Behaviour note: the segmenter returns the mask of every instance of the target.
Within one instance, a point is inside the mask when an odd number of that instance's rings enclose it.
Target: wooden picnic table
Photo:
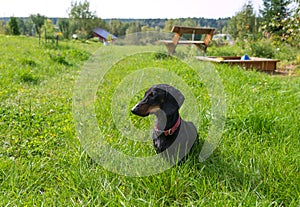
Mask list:
[[[176,48],[178,44],[193,45],[195,45],[198,49],[202,49],[205,53],[207,48],[207,47],[213,36],[213,34],[215,30],[214,28],[210,28],[192,27],[177,26],[173,26],[171,32],[175,33],[173,39],[171,40],[161,40],[161,42],[165,44],[167,48],[170,55],[174,53]],[[185,34],[192,34],[192,40],[180,40],[180,38]],[[202,40],[195,40],[194,37],[198,34],[205,35],[204,39]]]

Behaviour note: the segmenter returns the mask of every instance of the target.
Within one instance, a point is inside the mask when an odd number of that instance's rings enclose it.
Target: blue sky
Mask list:
[[[98,17],[103,18],[175,18],[198,17],[213,18],[232,17],[237,13],[248,0],[167,0],[92,0],[88,0],[90,3],[90,8],[92,11],[96,11]],[[19,17],[28,16],[31,14],[39,13],[48,17],[67,17],[67,10],[70,6],[72,0],[0,0],[0,16],[10,17],[11,16]],[[256,12],[262,5],[262,0],[252,0]]]

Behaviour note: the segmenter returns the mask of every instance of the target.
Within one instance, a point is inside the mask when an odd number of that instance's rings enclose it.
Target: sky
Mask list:
[[[193,17],[216,18],[232,17],[239,11],[241,11],[242,7],[248,0],[88,0],[90,3],[90,10],[96,12],[97,16],[103,19],[118,18],[131,18],[135,19],[156,18],[182,18]],[[12,16],[19,17],[27,17],[31,14],[35,14],[39,13],[48,17],[68,17],[67,11],[71,6],[72,0],[0,0],[0,17],[8,17]],[[262,5],[262,0],[252,0],[255,11],[257,11]]]

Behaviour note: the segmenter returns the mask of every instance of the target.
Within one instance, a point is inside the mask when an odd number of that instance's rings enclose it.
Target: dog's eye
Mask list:
[[[153,97],[154,95],[153,91],[152,93],[151,91],[148,95],[148,97]]]

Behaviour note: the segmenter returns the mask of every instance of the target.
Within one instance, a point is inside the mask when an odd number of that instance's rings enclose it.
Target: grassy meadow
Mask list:
[[[84,64],[101,45],[96,43],[68,42],[60,42],[59,46],[39,44],[37,38],[0,36],[0,99],[0,206],[218,206],[300,206],[300,161],[300,143],[299,139],[300,117],[300,77],[275,75],[223,65],[215,65],[222,81],[226,96],[227,109],[225,125],[222,138],[213,155],[203,162],[198,161],[198,151],[193,152],[185,162],[162,173],[145,177],[126,177],[108,171],[91,159],[83,149],[76,133],[72,111],[73,91],[75,83]],[[131,56],[115,64],[100,84],[95,105],[98,124],[104,129],[110,144],[123,152],[137,156],[154,155],[150,137],[148,142],[142,144],[122,137],[115,127],[110,110],[114,89],[126,75],[138,68],[144,67],[167,68],[183,79],[190,88],[199,107],[199,149],[206,137],[211,118],[209,114],[210,106],[209,95],[192,70],[173,59],[145,53]],[[143,119],[129,114],[131,123],[142,129],[146,129],[153,124],[151,119]],[[133,95],[130,105],[134,105],[143,95],[142,93]]]

